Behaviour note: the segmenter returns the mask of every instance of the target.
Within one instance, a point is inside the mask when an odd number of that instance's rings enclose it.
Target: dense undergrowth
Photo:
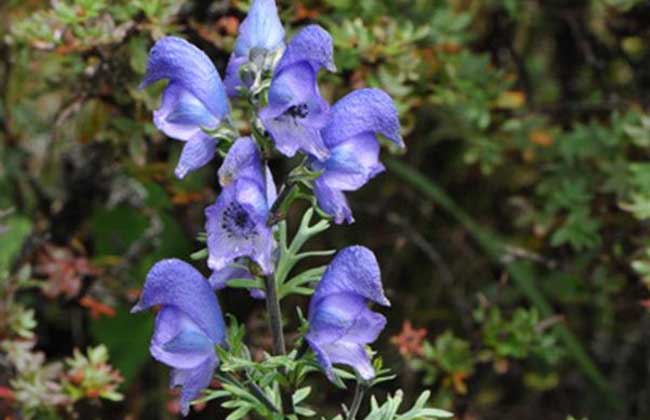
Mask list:
[[[408,149],[383,160],[389,170],[362,191],[348,196],[358,221],[350,227],[332,229],[313,246],[321,249],[340,248],[353,239],[378,253],[387,295],[393,303],[389,323],[377,345],[397,379],[381,385],[386,393],[401,388],[408,403],[425,390],[432,391],[434,405],[454,412],[459,419],[629,419],[650,418],[650,116],[650,28],[650,6],[642,0],[521,1],[505,0],[278,0],[289,31],[315,21],[329,30],[334,39],[338,72],[321,76],[321,92],[332,102],[351,89],[366,86],[383,88],[396,100]],[[167,391],[166,371],[150,360],[147,349],[153,317],[132,317],[127,314],[150,267],[160,258],[187,256],[203,247],[195,238],[203,228],[202,211],[217,195],[216,163],[181,181],[172,176],[181,146],[154,129],[150,114],[158,105],[159,90],[138,90],[151,43],[165,34],[181,35],[203,48],[223,73],[247,1],[128,1],[64,0],[48,2],[7,0],[0,4],[0,413],[11,418],[107,418],[173,418],[178,412],[177,396]],[[245,321],[249,346],[260,351],[271,347],[261,304],[250,300],[245,292],[227,289],[221,297],[222,308]],[[323,417],[336,411],[343,394],[335,391],[318,393]],[[209,403],[193,418],[222,418],[219,404]],[[296,326],[299,320],[292,313],[287,322]],[[306,306],[303,300],[293,299],[289,305]]]

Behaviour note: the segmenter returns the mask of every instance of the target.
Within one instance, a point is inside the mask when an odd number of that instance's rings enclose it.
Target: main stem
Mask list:
[[[276,355],[282,355],[286,354],[286,348],[283,331],[281,310],[274,275],[269,275],[265,277],[266,299],[267,309],[273,341],[273,353]],[[281,384],[281,405],[284,414],[289,414],[293,412],[292,394]],[[284,374],[288,373],[284,370]]]
[[[276,355],[282,355],[286,354],[286,349],[283,331],[281,310],[277,292],[277,289],[274,275],[267,275],[265,279],[266,305],[269,318],[269,322],[273,340],[273,353]]]
[[[365,388],[359,380],[356,385],[355,392],[352,404],[347,416],[346,420],[355,420],[359,410],[365,394]]]

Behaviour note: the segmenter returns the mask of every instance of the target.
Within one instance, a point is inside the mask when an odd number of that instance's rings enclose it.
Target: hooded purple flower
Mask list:
[[[329,122],[321,132],[325,144],[331,154],[329,158],[322,161],[313,158],[311,162],[312,169],[323,172],[314,182],[314,190],[320,207],[327,213],[333,216],[336,223],[353,223],[353,217],[343,191],[356,191],[385,168],[379,161],[379,145],[375,134],[381,134],[399,146],[404,147],[400,132],[399,117],[391,98],[382,90],[369,88],[357,90],[345,96],[332,107]]]
[[[149,54],[146,74],[141,86],[143,88],[159,80],[168,79],[169,83],[163,92],[161,107],[154,112],[154,125],[170,137],[186,142],[175,172],[178,177],[182,178],[189,172],[204,166],[213,158],[216,148],[216,141],[204,132],[204,129],[214,129],[218,127],[229,111],[225,90],[220,77],[212,62],[201,50],[181,38],[169,36],[162,38],[154,45]]]
[[[370,310],[367,305],[370,300],[384,306],[390,306],[390,301],[384,296],[377,259],[370,250],[361,246],[351,246],[340,251],[328,267],[316,289],[310,303],[309,312],[309,330],[305,338],[316,355],[319,363],[330,380],[334,380],[333,364],[345,364],[353,367],[364,380],[372,379],[375,373],[364,346],[374,341],[385,326],[386,321],[383,316]]]
[[[154,334],[150,346],[150,352],[155,359],[172,367],[171,378],[171,387],[182,386],[181,403],[183,416],[188,414],[190,402],[198,396],[211,382],[213,373],[219,362],[215,352],[214,346],[225,341],[225,326],[221,310],[216,297],[205,278],[189,264],[177,259],[167,259],[156,263],[148,273],[140,300],[130,312],[135,313],[158,305],[162,306],[156,317]]]
[[[238,258],[248,257],[257,263],[265,274],[270,274],[273,270],[271,258],[274,247],[274,240],[271,228],[267,224],[269,209],[276,197],[276,189],[269,169],[263,167],[259,149],[251,138],[246,137],[239,139],[234,143],[219,170],[219,181],[223,188],[215,204],[205,209],[206,219],[207,242],[209,254],[208,266],[215,271],[221,271]]]
[[[239,27],[239,33],[234,50],[230,57],[226,72],[225,85],[229,96],[236,96],[237,88],[241,86],[250,87],[252,80],[242,81],[239,74],[241,66],[249,62],[253,54],[255,60],[263,61],[277,52],[284,48],[284,38],[285,32],[279,17],[276,5],[274,0],[254,0],[249,10],[248,14]],[[260,62],[255,64],[264,64]]]
[[[322,139],[320,132],[327,123],[329,115],[329,106],[320,94],[317,83],[317,72],[323,67],[331,71],[335,70],[333,59],[333,42],[331,37],[321,26],[311,25],[301,30],[290,42],[275,70],[268,96],[268,105],[260,111],[260,118],[273,139],[278,150],[290,158],[298,151],[303,151],[321,160],[326,159],[330,154]]]

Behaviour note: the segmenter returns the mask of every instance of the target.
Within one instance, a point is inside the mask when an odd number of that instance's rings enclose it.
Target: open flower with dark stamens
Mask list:
[[[359,189],[375,176],[384,171],[384,167],[379,161],[379,144],[375,135],[380,134],[399,146],[405,147],[400,132],[400,124],[398,114],[391,98],[381,90],[368,88],[354,91],[335,103],[331,110],[329,122],[320,133],[331,155],[325,160],[311,159],[311,168],[322,173],[314,182],[314,191],[320,207],[327,213],[333,216],[335,222],[339,224],[345,221],[352,223],[354,219],[343,191],[354,191]]]
[[[317,72],[323,67],[331,71],[335,70],[333,59],[333,45],[331,36],[320,26],[310,25],[303,29],[291,40],[275,70],[268,96],[268,106],[260,110],[260,118],[273,139],[277,149],[288,157],[293,157],[298,150],[307,153],[321,160],[326,159],[330,154],[322,139],[320,131],[327,123],[329,115],[329,106],[320,94],[317,83]]]
[[[175,172],[179,178],[183,178],[186,174],[207,164],[214,156],[216,149],[216,141],[205,133],[204,129],[214,129],[218,127],[229,112],[225,89],[218,73],[210,59],[200,50],[189,42],[177,37],[168,36],[160,39],[150,51],[145,78],[140,87],[145,87],[157,81],[167,79],[169,83],[163,93],[161,107],[154,112],[154,125],[170,137],[186,142]]]
[[[279,17],[275,0],[254,0],[249,10],[248,14],[239,27],[239,34],[236,41],[234,50],[230,57],[226,70],[225,85],[229,96],[236,96],[239,87],[250,87],[254,80],[242,80],[240,76],[240,68],[252,60],[256,60],[255,64],[263,69],[265,64],[272,65],[274,54],[279,54],[284,47],[284,38],[285,32]]]
[[[240,257],[247,257],[256,262],[265,274],[270,274],[273,270],[271,258],[275,244],[271,228],[266,224],[270,208],[277,195],[271,174],[267,167],[263,167],[259,148],[251,138],[245,137],[237,140],[232,146],[219,171],[219,179],[223,190],[214,204],[205,210],[206,218],[207,243],[209,252],[208,267],[219,272]]]
[[[371,301],[386,306],[390,306],[388,299],[384,296],[378,263],[372,251],[362,246],[351,246],[340,251],[328,267],[316,289],[310,303],[309,312],[309,330],[305,338],[316,355],[319,363],[330,380],[334,380],[333,364],[344,364],[353,367],[364,380],[371,380],[375,374],[364,346],[374,341],[385,326],[386,321],[383,316],[370,310],[367,305]]]
[[[176,258],[157,262],[148,273],[140,300],[133,308],[131,312],[138,312],[160,304],[161,308],[156,317],[155,328],[150,347],[150,352],[155,359],[172,367],[171,380],[171,387],[182,386],[181,403],[183,416],[188,414],[190,402],[198,396],[202,390],[210,384],[214,371],[219,363],[214,346],[224,342],[226,330],[221,310],[215,295],[205,278],[189,264]]]

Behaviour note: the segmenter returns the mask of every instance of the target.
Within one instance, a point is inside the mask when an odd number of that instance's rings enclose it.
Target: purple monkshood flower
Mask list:
[[[333,364],[344,364],[353,367],[364,380],[371,380],[375,374],[364,346],[376,340],[386,323],[386,319],[381,315],[370,310],[367,305],[370,300],[384,306],[390,306],[388,299],[384,296],[378,264],[373,252],[363,246],[351,246],[339,251],[325,272],[312,297],[309,308],[309,330],[305,338],[317,357],[318,362],[330,380],[334,381]]]
[[[262,164],[260,149],[250,137],[244,137],[239,139],[234,143],[219,170],[219,181],[223,188],[215,203],[205,210],[206,218],[207,243],[209,252],[208,265],[212,270],[220,271],[239,258],[248,257],[259,265],[264,274],[273,273],[272,255],[275,245],[271,227],[267,225],[270,207],[276,198],[277,194],[270,170]]]
[[[331,37],[321,26],[311,25],[306,27],[292,38],[275,70],[268,95],[268,106],[262,109],[259,114],[264,126],[274,140],[277,149],[286,156],[293,157],[298,150],[307,153],[321,160],[328,158],[330,154],[319,132],[327,124],[329,116],[329,106],[320,94],[317,83],[317,73],[323,67],[331,71],[335,70],[333,59],[333,42]]]
[[[230,280],[237,279],[246,279],[251,280],[255,278],[250,272],[249,270],[240,265],[233,264],[217,271],[213,271],[212,275],[208,279],[208,281],[214,290],[221,290],[227,287]],[[265,299],[266,296],[264,291],[260,289],[255,288],[249,290],[250,295],[255,299]]]
[[[249,62],[252,55],[257,59],[264,60],[266,55],[271,55],[284,48],[284,40],[285,32],[279,17],[275,0],[254,0],[249,10],[248,14],[239,27],[239,31],[234,50],[230,57],[226,71],[225,84],[228,96],[235,96],[238,92],[237,88],[241,86],[250,87],[252,80],[242,81],[239,74],[241,66]]]
[[[383,90],[367,88],[354,91],[342,98],[332,107],[328,123],[321,132],[324,143],[330,152],[330,157],[324,160],[311,159],[311,168],[322,173],[314,182],[314,191],[321,209],[333,216],[335,223],[340,224],[344,222],[351,223],[355,221],[343,191],[356,191],[372,178],[386,169],[379,161],[379,144],[375,134],[381,134],[403,149],[404,145],[400,132],[400,124],[397,111],[391,98]]]
[[[156,317],[154,333],[150,345],[150,352],[155,359],[172,367],[171,376],[171,387],[182,386],[181,403],[183,416],[188,414],[190,402],[198,396],[202,390],[210,384],[214,371],[219,363],[214,346],[224,342],[226,330],[221,310],[216,297],[205,278],[194,268],[186,262],[176,259],[167,259],[156,263],[148,273],[140,300],[131,310],[132,314],[160,304],[161,308]]]
[[[229,112],[225,89],[216,68],[206,54],[190,43],[178,37],[166,36],[156,42],[149,54],[146,74],[141,86],[143,88],[159,80],[167,79],[169,82],[163,93],[161,107],[154,112],[154,125],[170,137],[186,142],[175,171],[177,177],[182,178],[189,172],[204,166],[213,158],[216,150],[216,141],[204,132],[204,129],[214,129],[218,127]]]

